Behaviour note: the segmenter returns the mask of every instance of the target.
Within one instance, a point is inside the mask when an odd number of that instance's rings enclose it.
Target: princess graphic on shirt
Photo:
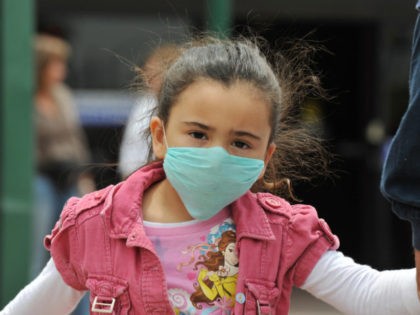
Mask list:
[[[196,269],[201,267],[197,278],[196,291],[191,295],[190,299],[193,305],[198,309],[204,308],[200,303],[205,303],[209,305],[214,305],[215,300],[223,303],[233,305],[238,273],[238,263],[239,261],[236,249],[236,232],[229,230],[222,233],[221,237],[218,243],[218,251],[209,251],[206,255],[201,257],[203,259],[195,264]]]
[[[234,301],[232,297],[235,293],[239,259],[236,250],[236,228],[232,219],[228,217],[223,222],[212,227],[203,234],[199,236],[199,242],[194,242],[189,246],[181,251],[182,257],[177,265],[176,270],[182,274],[190,285],[181,287],[177,286],[168,288],[168,297],[174,307],[175,314],[179,315],[194,314],[198,315],[217,314],[223,314],[227,315],[231,314],[232,308]]]

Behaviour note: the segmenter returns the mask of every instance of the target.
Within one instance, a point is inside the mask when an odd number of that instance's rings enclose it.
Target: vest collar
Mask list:
[[[144,191],[156,182],[166,178],[161,161],[150,164],[138,170],[126,179],[115,187],[105,202],[105,206],[102,213],[110,237],[117,238],[127,239],[127,246],[139,246],[148,248],[152,248],[150,240],[146,237],[142,222],[141,211],[143,195]],[[237,241],[244,237],[266,240],[274,240],[275,238],[266,214],[264,210],[259,204],[256,195],[250,192],[248,192],[231,204],[232,216],[236,225]]]
[[[275,240],[275,237],[265,211],[258,202],[257,195],[249,191],[247,193],[231,204],[233,220],[236,224],[237,236],[237,241],[244,237],[262,240]]]
[[[124,181],[115,186],[114,190],[108,197],[102,215],[111,238],[121,238],[136,241],[141,239],[139,236],[144,234],[142,222],[142,213],[140,210],[142,206],[143,196],[144,191],[154,183],[163,179],[165,176],[161,162],[156,162],[145,166],[135,172]]]

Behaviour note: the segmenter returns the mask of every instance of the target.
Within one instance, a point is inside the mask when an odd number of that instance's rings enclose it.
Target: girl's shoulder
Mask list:
[[[81,197],[72,197],[66,202],[60,215],[59,221],[57,223],[55,229],[62,230],[71,226],[75,224],[76,220],[80,220],[80,216],[92,218],[92,214],[90,210],[96,209],[103,204],[109,195],[112,190],[115,186],[111,185],[99,190],[95,191],[87,194]],[[95,213],[99,213],[99,211],[95,211]]]
[[[76,197],[72,197],[66,202],[59,219],[51,233],[44,238],[44,246],[49,250],[58,270],[67,284],[78,290],[86,290],[84,283],[84,274],[80,272],[79,266],[89,259],[93,260],[92,255],[99,252],[98,249],[105,248],[107,240],[104,236],[105,230],[100,213],[105,208],[108,201],[108,196],[112,195],[112,188],[116,186],[108,186],[106,188],[87,194],[80,198]]]
[[[257,199],[260,206],[267,212],[274,214],[285,216],[291,218],[296,215],[303,214],[314,215],[312,216],[318,217],[316,209],[312,206],[308,204],[292,204],[285,199],[276,195],[269,193],[264,192],[262,193],[256,193],[255,195]]]
[[[324,235],[329,241],[333,245],[332,248],[335,249],[339,247],[339,241],[336,235],[334,235],[326,221],[318,216],[317,210],[312,205],[304,204],[292,204],[280,197],[269,193],[256,193],[255,195],[260,205],[264,210],[268,218],[271,223],[287,225],[290,236],[296,234],[294,237],[308,236],[312,235]]]
[[[110,193],[113,187],[115,187],[114,185],[110,185],[104,188],[87,194],[80,198],[76,198],[72,205],[68,205],[74,207],[75,215],[78,215],[86,210],[91,209],[101,204],[103,204]],[[68,202],[69,203],[71,202],[71,198]],[[67,205],[68,204],[66,204],[65,209]]]

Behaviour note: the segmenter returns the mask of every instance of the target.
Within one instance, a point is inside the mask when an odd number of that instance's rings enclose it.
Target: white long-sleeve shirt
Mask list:
[[[405,315],[420,314],[420,302],[417,297],[415,274],[415,269],[407,269],[387,271],[378,271],[368,266],[358,264],[338,251],[328,251],[322,256],[301,288],[346,314],[363,315]],[[34,314],[53,315],[69,314],[76,306],[85,292],[78,291],[65,284],[51,259],[38,277],[24,288],[0,313],[0,315],[30,315]]]
[[[369,266],[357,264],[351,258],[344,256],[341,252],[329,251],[322,256],[301,288],[307,291],[319,299],[333,306],[344,314],[365,315],[409,315],[420,314],[420,302],[417,296],[416,275],[416,269],[407,269],[384,271],[379,271],[374,269]]]
[[[21,290],[18,294],[0,313],[2,315],[31,315],[35,314],[52,315],[61,315],[70,314],[77,305],[86,292],[76,290],[66,284],[57,270],[51,258],[39,275],[30,283]]]

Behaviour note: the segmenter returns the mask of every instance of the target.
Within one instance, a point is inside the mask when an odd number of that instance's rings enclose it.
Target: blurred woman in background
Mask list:
[[[34,102],[35,106],[36,152],[36,166],[33,226],[33,237],[31,275],[36,276],[45,264],[48,258],[48,254],[43,247],[43,237],[50,231],[53,224],[58,218],[65,201],[72,195],[82,195],[95,189],[93,177],[83,169],[90,160],[90,156],[85,135],[81,126],[78,113],[69,88],[64,83],[67,72],[67,64],[70,53],[70,47],[68,43],[59,37],[43,34],[38,34],[35,40],[35,53],[37,80]]]

